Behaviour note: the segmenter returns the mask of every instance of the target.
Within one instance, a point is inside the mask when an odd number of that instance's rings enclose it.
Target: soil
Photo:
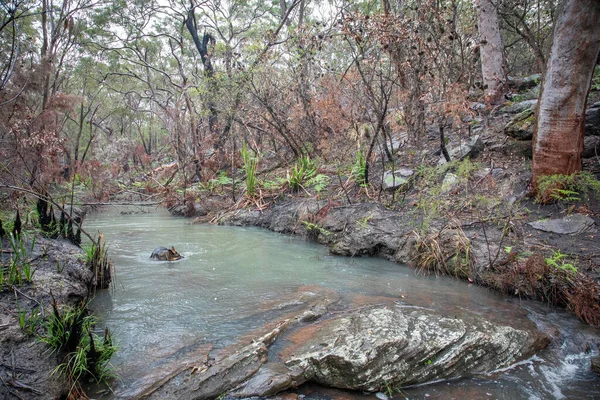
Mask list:
[[[24,314],[26,320],[33,321],[32,315],[48,316],[52,311],[53,298],[60,309],[80,303],[88,297],[88,284],[92,278],[92,272],[86,267],[82,250],[66,241],[51,240],[29,234],[25,234],[23,242],[27,252],[27,259],[35,270],[32,283],[4,286],[0,293],[0,398],[11,399],[37,399],[64,398],[68,390],[68,383],[58,374],[52,373],[60,361],[57,355],[37,338],[45,332],[41,324],[31,329],[23,330],[19,323],[20,314]],[[1,266],[7,265],[13,253],[8,241],[4,239],[2,243]]]

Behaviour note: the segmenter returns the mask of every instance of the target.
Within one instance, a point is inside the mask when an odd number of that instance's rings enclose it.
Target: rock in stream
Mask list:
[[[379,305],[327,316],[314,323],[303,323],[299,315],[285,321],[250,344],[216,362],[213,366],[200,373],[192,369],[179,374],[152,393],[149,398],[208,399],[224,393],[229,393],[228,397],[245,398],[255,396],[269,396],[308,382],[313,382],[336,388],[376,392],[390,385],[399,387],[490,372],[507,366],[529,357],[548,344],[548,338],[533,329],[516,329],[512,327],[494,324],[480,317],[468,314],[460,317],[444,316],[423,308]],[[267,347],[280,337],[284,340],[278,354],[271,354]]]

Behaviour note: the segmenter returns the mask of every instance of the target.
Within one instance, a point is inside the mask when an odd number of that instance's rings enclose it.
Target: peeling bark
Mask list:
[[[557,174],[569,175],[582,170],[582,155],[584,140],[586,103],[594,67],[600,51],[600,0],[567,0],[560,7],[555,27],[553,43],[544,78],[538,104],[537,117],[533,140],[533,186],[535,190],[539,177]]]

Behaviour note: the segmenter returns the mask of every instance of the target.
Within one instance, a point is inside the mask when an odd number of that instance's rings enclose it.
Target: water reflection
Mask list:
[[[556,332],[564,346],[552,349],[525,364],[491,379],[470,379],[403,390],[409,398],[503,398],[587,398],[600,397],[600,381],[589,370],[589,354],[584,353],[584,347],[597,352],[600,344],[597,331],[583,325],[564,312],[550,310],[543,305],[504,298],[495,292],[449,278],[416,276],[414,270],[381,259],[333,257],[325,247],[305,242],[301,239],[254,228],[222,227],[207,225],[190,225],[189,220],[171,217],[165,210],[153,209],[147,214],[122,215],[120,209],[112,208],[88,217],[85,228],[89,231],[102,230],[109,245],[109,251],[118,271],[115,290],[100,292],[92,305],[105,323],[114,333],[120,349],[113,362],[120,377],[116,391],[138,386],[169,364],[180,362],[209,344],[217,348],[236,342],[242,335],[263,325],[273,317],[262,312],[264,305],[290,296],[302,285],[321,285],[338,291],[347,307],[373,302],[389,301],[401,306],[431,308],[443,314],[461,316],[473,314],[516,327],[534,323],[549,332]],[[186,258],[176,262],[150,261],[152,249],[160,246],[173,247]]]

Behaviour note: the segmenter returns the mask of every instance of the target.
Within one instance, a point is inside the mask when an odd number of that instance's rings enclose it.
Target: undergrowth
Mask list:
[[[460,279],[473,280],[473,270],[474,260],[470,242],[462,229],[458,226],[453,226],[447,225],[439,231],[423,235],[417,231],[413,231],[415,250],[415,260],[417,270],[423,273],[432,273],[446,275],[450,275]]]
[[[11,249],[11,255],[7,265],[0,265],[0,291],[4,289],[5,285],[20,285],[26,283],[32,283],[34,275],[37,269],[27,255],[32,252],[35,245],[35,235],[32,239],[29,252],[22,234],[13,235],[10,231],[8,234],[8,239]]]
[[[49,346],[50,350],[57,353],[61,361],[52,373],[62,375],[66,379],[69,385],[69,393],[68,398],[78,398],[84,394],[80,383],[87,378],[92,378],[98,383],[105,383],[115,376],[109,361],[113,354],[117,351],[117,347],[114,343],[110,331],[106,329],[103,336],[98,335],[93,331],[97,321],[95,317],[88,314],[87,303],[83,302],[75,307],[71,307],[60,310],[53,298],[52,306],[53,312],[45,323],[45,334],[39,337],[39,340]]]
[[[585,200],[592,194],[596,196],[600,196],[600,183],[592,173],[586,171],[582,171],[571,175],[562,175],[558,174],[554,175],[542,176],[538,179],[537,184],[536,201],[543,204],[561,202],[570,203]]]
[[[498,290],[516,296],[544,301],[554,305],[564,306],[584,321],[594,326],[600,326],[600,290],[593,279],[578,271],[577,264],[566,255],[555,249],[553,252],[545,257],[536,253],[526,258],[514,257],[512,262],[494,266],[492,272],[486,276],[486,283]]]

